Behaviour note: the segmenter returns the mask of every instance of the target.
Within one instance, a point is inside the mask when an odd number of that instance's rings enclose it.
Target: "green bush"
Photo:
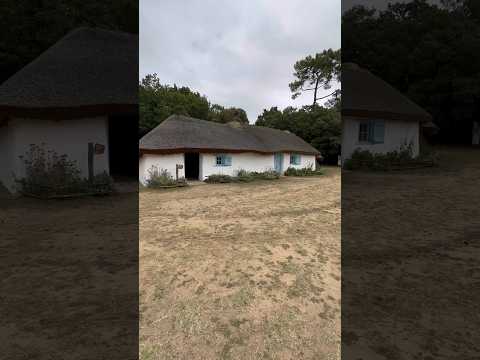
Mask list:
[[[182,178],[177,180],[173,178],[169,172],[165,169],[159,169],[155,166],[152,166],[148,171],[148,177],[146,180],[146,187],[151,188],[159,188],[166,187],[183,186],[187,184],[184,178]]]
[[[297,168],[289,167],[284,173],[285,176],[299,176],[297,177],[312,176],[321,175],[324,173],[320,170],[314,170],[312,166],[308,167],[306,167],[298,169]]]
[[[413,157],[413,149],[412,144],[408,145],[403,145],[397,150],[385,153],[373,153],[368,150],[362,150],[358,149],[353,152],[352,156],[344,161],[343,167],[348,170],[352,170],[365,169],[378,171],[387,170],[393,166],[398,167],[411,165],[413,162],[423,160],[419,157]]]
[[[279,178],[279,174],[272,170],[267,171],[263,172],[251,172],[241,169],[237,173],[234,177],[228,175],[216,174],[208,176],[205,182],[210,183],[222,183],[239,182],[243,183],[250,182],[257,180],[273,180]]]
[[[270,171],[258,172],[254,172],[250,173],[254,176],[254,178],[262,180],[272,180],[279,179],[280,177],[280,176],[277,172],[273,170],[268,170]]]
[[[233,179],[232,177],[228,175],[216,174],[212,174],[206,178],[205,182],[210,183],[229,183],[233,181]]]
[[[106,172],[95,176],[91,181],[85,178],[82,178],[76,162],[68,159],[67,155],[58,155],[54,150],[47,150],[42,146],[32,144],[24,156],[19,156],[23,161],[25,168],[25,177],[16,180],[20,192],[27,195],[31,195],[41,197],[53,197],[83,194],[106,194],[111,193],[114,189],[113,180]]]

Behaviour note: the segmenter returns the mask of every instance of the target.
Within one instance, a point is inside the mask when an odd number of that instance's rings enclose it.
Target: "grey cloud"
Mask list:
[[[173,1],[141,0],[140,5],[140,76],[156,72],[163,83],[185,85],[207,96],[210,101],[226,106],[237,106],[245,109],[252,123],[265,108],[295,106],[311,103],[311,94],[292,101],[288,85],[293,79],[293,64],[299,59],[327,48],[340,48],[340,0],[276,1],[272,0],[246,1],[197,0]]]

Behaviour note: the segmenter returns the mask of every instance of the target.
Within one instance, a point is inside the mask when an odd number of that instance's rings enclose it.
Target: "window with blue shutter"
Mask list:
[[[216,166],[231,166],[232,162],[232,157],[224,154],[219,154],[217,155],[216,156]]]
[[[290,164],[293,165],[300,165],[301,163],[301,158],[299,154],[290,154]]]
[[[359,127],[359,136],[358,138],[359,142],[374,144],[379,144],[384,143],[385,129],[385,124],[384,120],[370,120],[368,121],[364,121],[360,122]]]
[[[373,121],[373,133],[372,142],[376,144],[384,143],[385,124],[383,120],[377,120]]]

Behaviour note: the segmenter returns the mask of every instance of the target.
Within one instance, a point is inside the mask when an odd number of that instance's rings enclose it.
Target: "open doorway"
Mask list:
[[[117,181],[130,180],[138,180],[138,140],[137,136],[138,130],[138,115],[118,115],[116,116],[110,116],[108,120],[109,160],[110,175]]]
[[[199,153],[185,153],[185,178],[188,180],[199,180]]]

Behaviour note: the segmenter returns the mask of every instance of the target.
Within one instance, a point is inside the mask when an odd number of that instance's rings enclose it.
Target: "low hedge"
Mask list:
[[[295,176],[299,177],[310,176],[314,176],[323,175],[323,173],[320,169],[316,170],[315,171],[312,167],[308,167],[297,169],[298,168],[289,167],[284,173],[285,176]]]
[[[243,183],[250,182],[257,180],[272,180],[279,179],[279,174],[274,171],[256,172],[249,172],[245,170],[239,170],[236,176],[232,176],[219,174],[215,174],[208,176],[205,182],[210,183],[224,183],[239,182]]]
[[[367,150],[355,150],[351,157],[344,161],[343,168],[347,170],[360,170],[383,171],[408,169],[434,166],[436,164],[434,156],[423,156],[413,157],[410,146],[406,148],[401,148],[398,150],[385,153],[372,153]]]

